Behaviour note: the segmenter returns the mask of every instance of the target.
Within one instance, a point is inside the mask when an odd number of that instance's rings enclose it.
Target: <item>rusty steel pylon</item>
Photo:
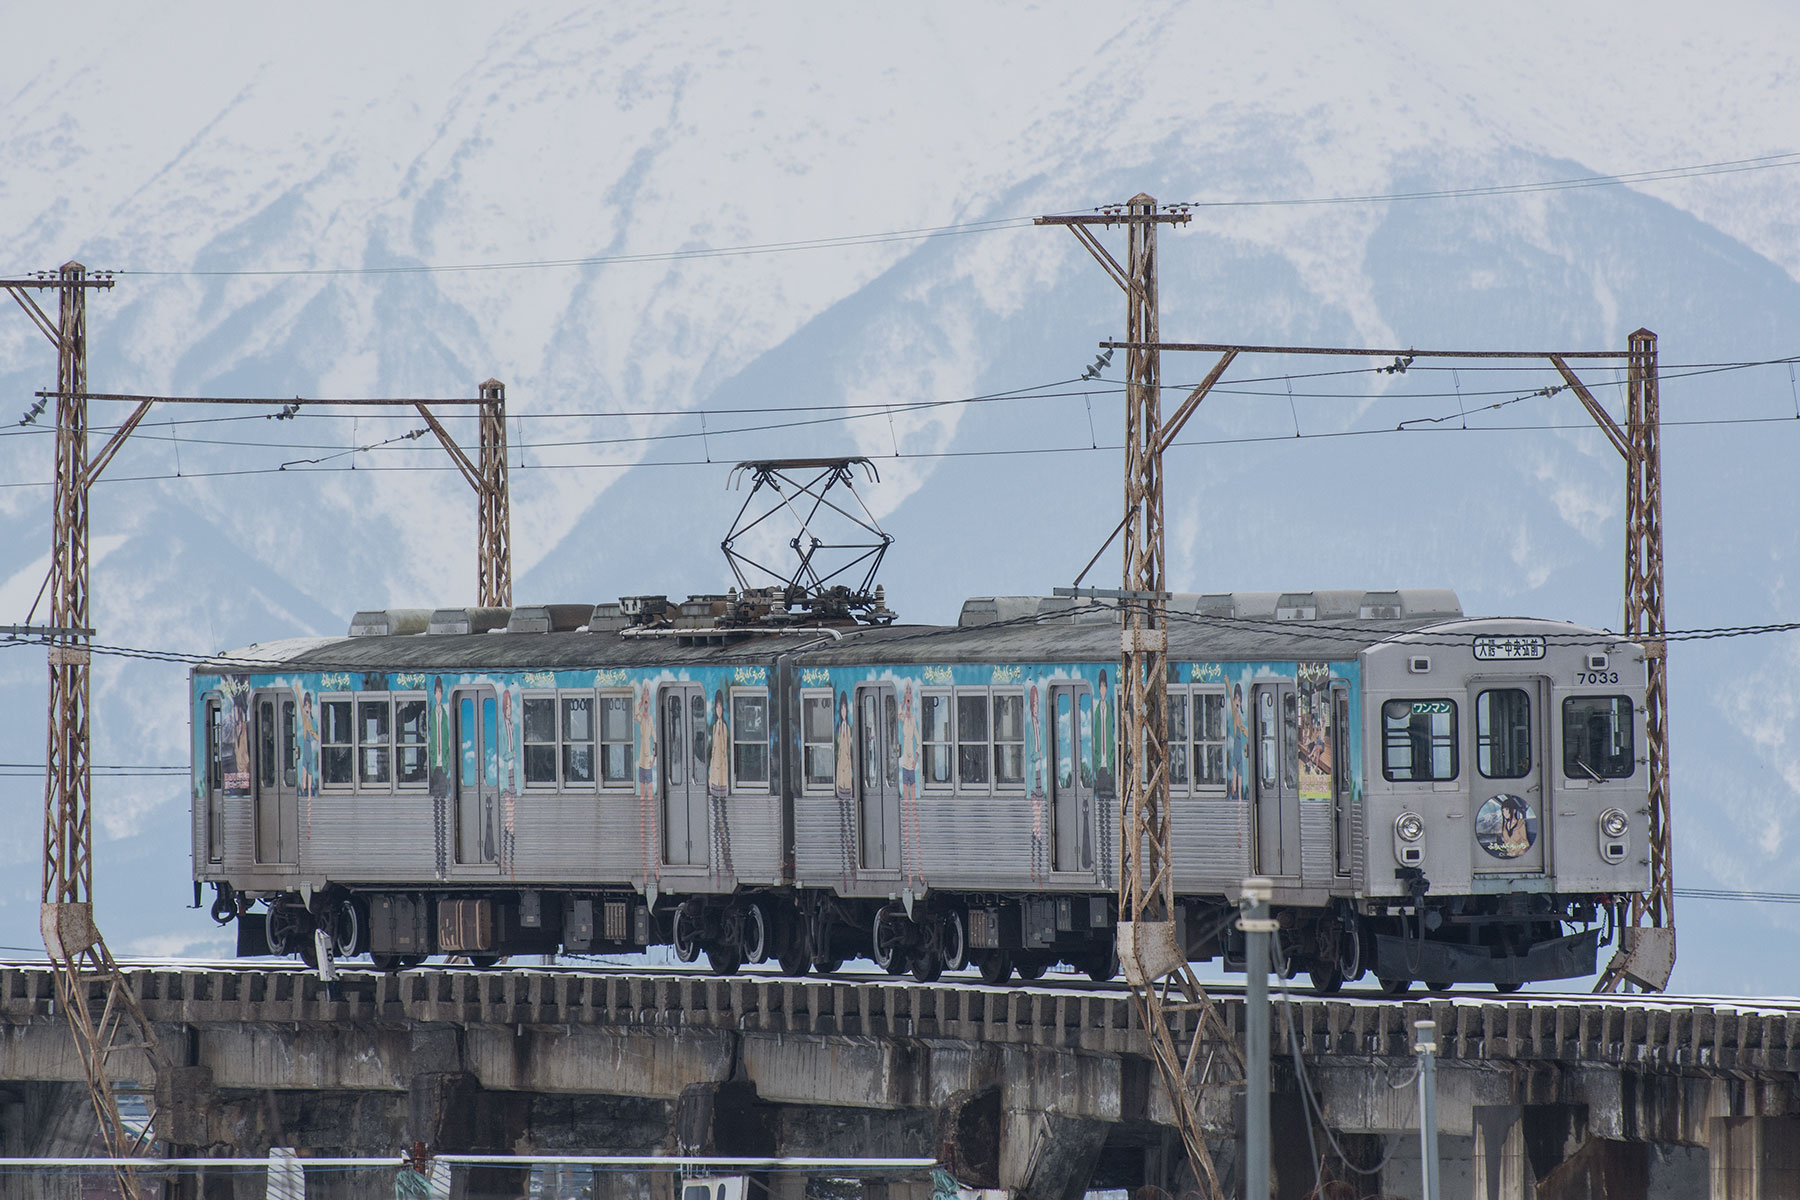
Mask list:
[[[96,926],[93,910],[90,739],[90,637],[88,484],[110,455],[90,462],[88,451],[86,291],[113,286],[109,275],[90,278],[82,264],[70,261],[56,273],[0,282],[57,348],[53,541],[49,588],[48,694],[44,841],[40,925],[62,1010],[71,1030],[104,1143],[115,1161],[137,1155],[151,1125],[134,1134],[121,1118],[113,1076],[129,1068],[140,1086],[163,1078],[163,1057],[136,997]],[[27,291],[50,288],[59,291],[59,317],[53,325]],[[122,1196],[135,1200],[140,1193],[135,1173],[127,1166],[112,1168]]]
[[[1167,728],[1167,636],[1165,611],[1163,450],[1231,360],[1229,354],[1178,410],[1166,430],[1162,419],[1156,257],[1156,226],[1188,222],[1186,208],[1163,209],[1148,195],[1140,194],[1127,203],[1092,214],[1039,217],[1037,224],[1067,226],[1126,294],[1128,307],[1123,592],[1120,680],[1120,854],[1118,953],[1197,1180],[1214,1199],[1225,1195],[1204,1136],[1198,1092],[1209,1083],[1219,1055],[1200,1056],[1201,1047],[1209,1043],[1242,1068],[1236,1045],[1193,971],[1177,938],[1170,834]],[[1092,226],[1127,226],[1128,263],[1122,268],[1092,233]]]
[[[49,625],[43,631],[48,646],[49,682],[44,839],[40,926],[56,982],[58,1001],[72,1032],[108,1155],[117,1162],[137,1156],[155,1128],[155,1113],[172,1073],[127,978],[105,943],[94,918],[90,716],[90,652],[89,489],[157,401],[269,405],[271,400],[94,394],[87,390],[86,291],[114,286],[110,273],[90,277],[81,263],[70,262],[58,270],[0,282],[58,351],[57,389],[37,395],[55,404],[56,431]],[[512,602],[504,386],[491,379],[481,386],[481,399],[428,402],[481,406],[479,466],[473,465],[422,401],[380,400],[351,403],[416,406],[477,492],[479,603],[505,606]],[[136,406],[97,452],[89,454],[88,403],[94,399],[130,401]],[[114,1077],[133,1079],[151,1100],[151,1119],[135,1134],[121,1117]],[[139,1200],[141,1182],[130,1165],[114,1165],[114,1178],[125,1200]],[[53,322],[29,292],[52,289],[60,293],[59,317]],[[341,402],[294,400],[291,405]]]

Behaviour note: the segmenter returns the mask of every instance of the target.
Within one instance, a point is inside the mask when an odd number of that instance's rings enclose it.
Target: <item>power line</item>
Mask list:
[[[253,268],[223,269],[123,269],[114,273],[120,276],[167,277],[325,277],[454,273],[489,271],[569,268],[743,257],[916,241],[1032,227],[1036,216],[1016,216],[819,238],[635,253],[452,264],[404,264],[381,267]],[[1649,170],[1520,183],[1367,194],[1277,198],[1194,200],[1171,208],[1218,209],[1374,204],[1493,197],[1577,189],[1647,184],[1800,165],[1800,151]],[[1103,205],[1085,211],[1104,211]]]

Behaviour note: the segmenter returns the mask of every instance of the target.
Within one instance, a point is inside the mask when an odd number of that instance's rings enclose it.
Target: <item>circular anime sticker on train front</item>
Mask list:
[[[1488,799],[1479,809],[1475,819],[1475,833],[1478,842],[1487,853],[1499,859],[1513,860],[1527,853],[1536,842],[1539,831],[1539,816],[1521,795],[1501,794]]]

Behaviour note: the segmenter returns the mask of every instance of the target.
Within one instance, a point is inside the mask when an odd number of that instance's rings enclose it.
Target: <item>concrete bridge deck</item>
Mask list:
[[[276,1143],[327,1153],[386,1153],[417,1136],[445,1150],[948,1155],[974,1180],[1036,1197],[1078,1195],[1082,1187],[1157,1182],[1170,1156],[1169,1112],[1126,992],[1118,989],[743,976],[554,969],[345,972],[335,995],[311,972],[261,965],[134,968],[133,987],[177,1065],[163,1089],[163,1134],[172,1144],[255,1154]],[[1800,1196],[1800,1079],[1800,1004],[1785,1001],[1529,995],[1388,1000],[1371,995],[1323,999],[1297,993],[1275,1005],[1276,1085],[1290,1150],[1307,1144],[1304,1093],[1350,1156],[1387,1161],[1382,1186],[1399,1193],[1416,1165],[1417,1110],[1412,1089],[1392,1086],[1411,1067],[1414,1020],[1438,1021],[1440,1121],[1452,1163],[1448,1196],[1503,1197],[1587,1196],[1573,1181],[1619,1181],[1607,1195]],[[0,966],[0,1082],[18,1105],[83,1078],[45,967]],[[80,1122],[68,1111],[61,1124],[0,1119],[6,1153],[29,1153]],[[1203,1111],[1231,1160],[1238,1090],[1227,1083],[1202,1090]],[[1312,1186],[1309,1149],[1306,1169],[1282,1171],[1284,1199]],[[1218,998],[1234,1041],[1243,1031],[1242,997]],[[148,1064],[124,1054],[112,1065],[119,1080],[145,1079]]]

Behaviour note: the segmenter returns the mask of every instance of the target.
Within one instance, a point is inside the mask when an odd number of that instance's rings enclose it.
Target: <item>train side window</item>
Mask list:
[[[734,788],[760,784],[765,790],[770,781],[770,759],[767,692],[762,690],[749,691],[734,691],[731,696],[732,775]]]
[[[663,702],[663,728],[661,742],[663,752],[665,781],[670,790],[684,785],[687,758],[682,748],[683,699],[679,691],[672,690],[665,695]]]
[[[1197,692],[1193,693],[1194,747],[1194,782],[1199,786],[1223,788],[1227,784],[1225,725],[1226,698],[1223,691]]]
[[[633,763],[635,749],[633,739],[633,698],[630,692],[600,694],[598,728],[601,784],[608,787],[627,787],[633,784]]]
[[[1579,696],[1566,698],[1563,705],[1563,772],[1568,778],[1598,780],[1630,777],[1635,771],[1634,746],[1634,708],[1631,700],[1624,696]]]
[[[1073,735],[1073,717],[1070,690],[1063,688],[1054,691],[1054,710],[1056,761],[1055,765],[1057,786],[1061,789],[1073,789],[1075,782],[1075,743]]]
[[[1265,690],[1259,693],[1257,721],[1259,749],[1258,758],[1261,783],[1268,787],[1274,787],[1277,778],[1278,740],[1275,707],[1275,696],[1273,690]]]
[[[992,695],[993,779],[997,785],[1009,787],[1023,786],[1024,781],[1024,758],[1025,740],[1024,717],[1024,696],[1018,692]]]
[[[957,719],[956,724],[958,771],[958,783],[961,787],[985,790],[988,786],[990,751],[988,698],[983,692],[959,693],[956,697]]]
[[[297,788],[299,747],[296,719],[296,704],[290,699],[285,699],[280,702],[281,714],[281,754],[283,766],[283,784],[289,788]]]
[[[803,693],[801,700],[802,779],[805,791],[825,793],[833,789],[835,777],[835,757],[834,701],[832,692]]]
[[[400,787],[422,787],[426,785],[428,769],[427,700],[422,695],[394,700],[395,782]]]
[[[900,748],[898,700],[894,688],[888,687],[881,690],[881,701],[887,736],[887,752],[885,764],[886,786],[891,789],[897,789],[899,784],[899,768]]]
[[[561,721],[561,780],[564,785],[591,790],[595,781],[594,762],[594,701],[591,695],[560,697]]]
[[[1455,779],[1458,773],[1457,712],[1455,702],[1448,699],[1399,699],[1386,702],[1383,707],[1383,771],[1388,781],[1445,781]]]
[[[217,699],[208,699],[205,706],[206,718],[205,731],[206,775],[208,790],[216,792],[222,789],[223,774],[222,761],[222,705]]]
[[[353,702],[347,698],[322,700],[320,706],[320,723],[322,783],[326,786],[348,786],[354,783],[354,727],[352,715]]]
[[[1167,722],[1168,772],[1170,788],[1186,791],[1190,784],[1190,750],[1189,699],[1187,694],[1170,689],[1167,699],[1168,705]]]
[[[524,782],[529,787],[554,787],[557,781],[557,748],[556,701],[552,696],[525,697],[521,702],[522,730],[524,761]]]
[[[1297,695],[1292,691],[1284,691],[1282,695],[1283,725],[1283,753],[1281,757],[1282,787],[1291,792],[1298,792],[1298,768],[1299,724]]]
[[[953,739],[951,697],[945,692],[920,692],[920,722],[923,759],[923,785],[928,788],[950,788],[954,782],[955,747]]]
[[[1086,788],[1098,787],[1094,748],[1094,699],[1092,693],[1084,691],[1080,694],[1078,704],[1077,734],[1079,741],[1079,773],[1082,786]]]
[[[385,786],[390,782],[391,742],[390,722],[391,710],[388,700],[358,700],[358,776],[360,786]]]
[[[274,787],[277,767],[276,740],[276,728],[273,702],[265,700],[258,703],[257,712],[258,762],[257,767],[259,784],[264,787]]]
[[[1531,772],[1532,763],[1530,698],[1525,690],[1508,688],[1487,690],[1478,694],[1476,704],[1477,729],[1476,740],[1478,770],[1485,778],[1500,779],[1523,778]]]

